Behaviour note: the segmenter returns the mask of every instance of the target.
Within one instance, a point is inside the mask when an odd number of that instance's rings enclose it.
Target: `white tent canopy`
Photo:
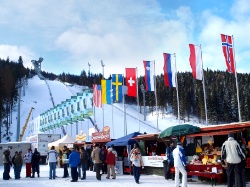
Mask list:
[[[60,147],[68,144],[72,144],[76,142],[76,139],[73,138],[68,134],[66,135],[62,138],[54,142],[49,143],[48,146],[49,147],[55,146],[56,150],[57,149]]]

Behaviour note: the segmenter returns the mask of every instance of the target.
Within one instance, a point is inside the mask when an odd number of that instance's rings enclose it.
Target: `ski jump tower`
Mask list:
[[[37,74],[40,79],[44,80],[46,78],[42,75],[41,70],[41,63],[43,60],[43,59],[41,56],[38,61],[34,60],[31,60],[32,64],[33,63],[35,70]]]

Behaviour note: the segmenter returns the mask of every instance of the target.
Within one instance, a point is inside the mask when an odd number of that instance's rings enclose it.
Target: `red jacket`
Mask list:
[[[113,152],[108,152],[107,156],[106,157],[107,165],[115,165],[116,163],[116,159],[115,154],[111,153]]]

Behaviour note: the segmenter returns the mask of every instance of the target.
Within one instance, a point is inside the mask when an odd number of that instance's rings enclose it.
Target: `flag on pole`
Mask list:
[[[94,105],[96,107],[102,108],[102,94],[101,85],[93,84],[93,91]]]
[[[235,73],[235,65],[234,61],[233,46],[233,41],[232,36],[228,36],[228,35],[221,34],[222,44],[222,48],[225,59],[226,60],[227,70],[230,73]]]
[[[146,91],[154,91],[155,89],[154,73],[155,71],[154,62],[152,61],[143,61],[144,64],[145,74],[144,78],[146,86]]]
[[[192,71],[193,76],[195,79],[202,80],[202,63],[201,54],[201,50],[200,46],[197,46],[193,44],[189,44],[190,52],[190,59],[189,57],[190,64]]]
[[[122,90],[123,78],[122,74],[112,74],[112,83],[113,97],[113,101],[120,102],[122,102]]]
[[[164,72],[164,78],[165,86],[174,87],[176,87],[176,71],[174,62],[172,62],[171,57],[172,55],[167,53],[163,53],[164,59],[164,64],[163,68]]]
[[[106,80],[102,79],[101,81],[102,91],[102,104],[111,104],[111,80]]]
[[[136,68],[125,68],[126,72],[126,84],[128,88],[127,95],[130,96],[137,97],[137,93],[136,78]]]

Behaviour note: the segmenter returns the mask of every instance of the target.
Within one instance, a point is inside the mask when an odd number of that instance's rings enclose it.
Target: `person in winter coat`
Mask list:
[[[26,177],[31,177],[31,173],[32,163],[31,165],[32,153],[30,148],[29,148],[27,153],[24,155],[24,159],[26,164]]]
[[[62,178],[66,178],[69,177],[68,167],[69,167],[68,159],[69,157],[69,151],[66,145],[65,147],[64,145],[63,149],[62,162],[64,169],[64,174]]]
[[[18,153],[18,151],[16,151],[14,156],[12,158],[12,162],[14,171],[14,175],[15,177],[16,169],[14,160]]]
[[[9,176],[10,170],[10,168],[12,164],[11,162],[11,158],[9,149],[7,148],[3,153],[3,159],[4,169],[3,176],[3,180],[9,180],[10,178],[10,174]]]
[[[17,152],[17,154],[15,156],[14,160],[14,164],[15,170],[14,168],[15,172],[15,179],[20,179],[20,176],[21,168],[23,164],[23,160],[21,155],[22,154]]]
[[[69,156],[69,164],[71,168],[71,175],[72,179],[71,182],[76,182],[78,181],[78,177],[77,168],[80,163],[80,160],[79,147],[75,147],[74,149]]]
[[[49,174],[49,179],[53,179],[51,178],[55,179],[56,175],[56,165],[58,154],[55,150],[55,148],[53,145],[50,150],[47,154],[47,161],[49,164],[49,169],[50,167]]]
[[[223,143],[221,152],[222,158],[222,164],[226,160],[228,167],[227,179],[228,181],[228,187],[233,187],[234,180],[235,178],[235,186],[239,187],[243,187],[241,176],[242,171],[242,167],[241,162],[246,159],[245,155],[242,150],[240,146],[236,140],[235,141],[232,133],[229,133],[228,136],[228,140],[227,140]]]
[[[112,179],[115,179],[116,177],[115,169],[114,169],[116,164],[116,160],[115,155],[114,153],[113,155],[112,148],[108,148],[108,152],[106,156],[107,168],[107,177],[105,178],[109,179],[110,177],[110,168],[111,170],[113,175]]]
[[[86,178],[86,170],[88,159],[88,157],[89,159],[88,154],[84,147],[81,147],[80,159],[81,161],[82,175],[82,176],[81,180],[85,180]]]
[[[135,148],[131,154],[130,159],[131,163],[132,161],[133,168],[133,172],[134,178],[136,183],[139,184],[140,172],[141,167],[143,169],[144,169],[144,165],[143,163],[141,154],[138,148]]]
[[[96,172],[96,178],[97,180],[101,180],[101,176],[100,172],[102,164],[102,161],[100,159],[100,153],[101,149],[100,149],[98,144],[94,144],[96,145],[93,145],[93,150],[91,154],[91,157],[94,163],[94,167]]]
[[[165,179],[169,179],[171,174],[170,167],[171,169],[174,165],[173,150],[175,149],[174,142],[171,142],[170,146],[167,147],[166,152],[167,162],[167,166],[166,170],[167,170],[165,174]],[[173,173],[171,177],[172,179],[173,181],[174,179],[174,175]]]
[[[102,153],[104,156],[104,160],[102,162],[102,174],[107,174],[107,164],[106,160],[107,150],[105,146],[106,145],[102,145],[101,150],[102,148]]]
[[[175,170],[175,187],[179,187],[180,181],[179,174],[181,171],[182,177],[182,187],[187,187],[187,179],[186,164],[186,160],[184,148],[182,146],[182,142],[178,142],[177,145],[177,146],[173,151],[174,164]]]
[[[37,147],[36,149],[35,147],[34,152],[32,156],[31,162],[32,166],[32,174],[31,178],[34,178],[35,176],[35,172],[37,172],[38,177],[40,177],[39,172],[40,174],[39,168],[40,156],[40,152],[37,151]]]

